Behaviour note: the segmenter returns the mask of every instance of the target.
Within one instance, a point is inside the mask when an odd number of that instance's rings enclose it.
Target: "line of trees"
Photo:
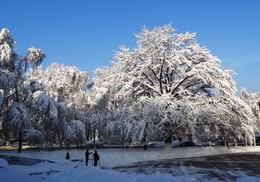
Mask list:
[[[253,144],[255,139],[255,133],[259,131],[260,124],[259,120],[260,94],[248,94],[244,88],[241,97],[236,96],[236,85],[232,77],[234,71],[221,69],[221,61],[210,53],[210,51],[198,44],[193,33],[178,34],[170,24],[163,27],[157,27],[150,31],[144,27],[140,33],[136,35],[137,41],[137,47],[131,50],[123,45],[115,55],[111,67],[104,67],[96,69],[95,78],[91,81],[85,71],[80,71],[77,67],[67,66],[55,63],[43,70],[40,65],[46,56],[41,49],[29,48],[25,56],[18,55],[15,51],[15,43],[8,29],[3,29],[0,34],[0,103],[1,115],[0,119],[1,131],[6,141],[13,137],[19,141],[19,152],[21,152],[22,140],[39,145],[51,146],[56,143],[61,147],[72,144],[83,145],[89,140],[95,139],[98,132],[98,139],[108,144],[119,144],[147,142],[156,140],[171,141],[174,135],[181,135],[185,132],[191,133],[195,137],[199,135],[207,135],[214,139],[221,139],[227,142],[234,141],[244,141],[249,144]]]

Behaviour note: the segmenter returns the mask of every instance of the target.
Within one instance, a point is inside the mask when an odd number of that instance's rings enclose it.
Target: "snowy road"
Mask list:
[[[84,154],[85,150],[70,150],[71,160],[65,160],[66,151],[33,151],[27,150],[20,154],[15,151],[0,151],[0,175],[2,181],[39,182],[71,182],[92,181],[109,181],[118,182],[125,181],[134,182],[159,181],[170,182],[174,181],[197,182],[197,181],[210,182],[216,181],[256,182],[260,182],[260,147],[237,147],[233,148],[219,147],[209,147],[201,148],[194,147],[190,148],[149,148],[148,150],[136,149],[129,149],[125,150],[119,149],[99,149],[98,152],[101,157],[101,167],[85,166],[84,159]]]
[[[211,156],[200,157],[186,158],[173,159],[161,160],[157,160],[142,162],[135,163],[134,165],[130,165],[123,167],[116,167],[112,169],[122,172],[131,173],[141,173],[148,174],[165,173],[169,173],[175,176],[193,176],[197,181],[204,180],[214,179],[218,181],[236,181],[240,177],[244,175],[248,176],[252,176],[256,177],[260,179],[260,152],[256,152],[252,153],[230,154],[226,154]]]

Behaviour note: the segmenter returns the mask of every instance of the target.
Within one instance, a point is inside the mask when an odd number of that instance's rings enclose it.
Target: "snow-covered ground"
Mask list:
[[[28,182],[47,181],[45,182],[54,181],[56,182],[61,181],[65,182],[82,181],[114,181],[112,182],[121,181],[166,181],[196,181],[198,180],[188,175],[186,176],[175,176],[165,173],[156,173],[147,175],[143,174],[131,174],[121,173],[113,170],[110,168],[121,166],[130,165],[136,162],[154,160],[158,160],[191,157],[206,156],[218,154],[240,153],[247,152],[260,152],[260,147],[234,147],[230,148],[220,147],[204,147],[182,148],[175,148],[168,147],[164,148],[157,148],[145,150],[141,149],[99,149],[97,150],[101,158],[100,163],[101,169],[100,167],[86,166],[84,164],[84,150],[70,150],[71,160],[77,161],[75,162],[65,160],[67,150],[61,151],[25,151],[19,155],[16,151],[0,151],[0,155],[5,155],[29,158],[42,159],[56,162],[57,163],[43,162],[31,166],[19,165],[10,165],[4,159],[0,159],[0,171],[1,181],[11,181]],[[260,181],[259,177],[249,176],[243,174],[237,181]]]

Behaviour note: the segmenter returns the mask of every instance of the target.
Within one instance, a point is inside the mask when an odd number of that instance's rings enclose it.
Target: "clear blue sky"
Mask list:
[[[43,64],[44,67],[56,62],[72,66],[77,66],[79,69],[87,71],[91,76],[93,70],[104,65],[109,66],[114,54],[118,49],[120,45],[125,45],[131,48],[136,47],[136,39],[133,33],[139,33],[141,29],[144,25],[150,29],[170,23],[181,33],[188,31],[197,33],[197,39],[201,46],[205,46],[211,51],[213,55],[218,56],[222,61],[222,69],[234,69],[239,75],[233,77],[236,80],[238,88],[242,87],[246,87],[249,92],[260,92],[260,0],[9,0],[0,0],[0,28],[8,28],[13,36],[17,43],[16,49],[18,53],[24,55],[27,49],[32,46],[43,49],[47,56]]]

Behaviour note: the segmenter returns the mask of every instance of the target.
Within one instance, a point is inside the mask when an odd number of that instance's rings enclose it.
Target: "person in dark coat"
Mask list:
[[[99,160],[99,156],[96,150],[93,155],[94,162],[94,166],[97,166],[97,164]]]
[[[85,153],[86,166],[88,166],[89,154],[92,154],[92,152],[89,152],[88,148]]]
[[[69,152],[67,152],[66,157],[67,161],[68,160],[70,159],[70,155]]]

